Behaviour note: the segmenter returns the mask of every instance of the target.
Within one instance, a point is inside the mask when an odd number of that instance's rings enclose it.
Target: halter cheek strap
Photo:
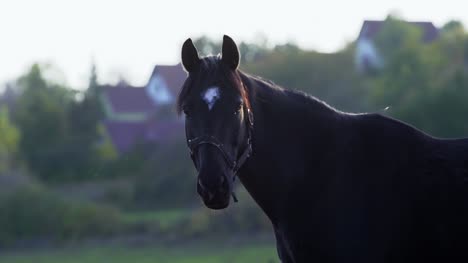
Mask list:
[[[195,152],[198,147],[204,144],[208,144],[213,146],[220,151],[227,164],[234,175],[232,181],[234,182],[238,171],[252,154],[252,144],[253,120],[253,115],[251,111],[244,105],[244,112],[246,112],[247,118],[247,131],[248,135],[246,144],[245,148],[242,153],[238,158],[232,158],[229,154],[225,149],[223,144],[215,137],[211,135],[204,135],[187,140],[187,143],[190,150],[190,155],[196,166],[195,157]],[[238,201],[236,196],[234,192],[232,192],[233,199],[236,203]],[[230,179],[225,175],[228,180]]]

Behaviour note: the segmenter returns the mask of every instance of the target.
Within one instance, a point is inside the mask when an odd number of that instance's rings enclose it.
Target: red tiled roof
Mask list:
[[[141,139],[143,134],[146,127],[146,122],[134,122],[112,121],[104,121],[104,125],[109,136],[116,150],[120,153],[127,151],[133,146],[134,146],[138,139]]]
[[[151,112],[155,110],[156,106],[149,96],[148,96],[145,87],[136,87],[121,83],[116,86],[106,85],[102,86],[103,92],[108,99],[112,107],[114,112],[118,113],[129,112]]]
[[[187,75],[182,66],[180,62],[176,65],[156,65],[150,78],[151,79],[156,73],[163,77],[167,84],[171,95],[175,98],[177,97],[184,82],[187,77]]]
[[[127,152],[139,141],[163,143],[169,141],[179,138],[183,138],[183,123],[178,120],[170,120],[158,122],[157,120],[151,120],[147,121],[137,122],[113,121],[105,121],[104,125],[113,144],[119,153]]]
[[[437,28],[433,24],[432,22],[419,21],[417,22],[406,22],[419,27],[423,30],[423,42],[428,43],[433,41],[438,38],[439,33]],[[369,20],[365,20],[362,27],[358,38],[366,38],[371,39],[375,37],[380,30],[384,22],[384,21]]]

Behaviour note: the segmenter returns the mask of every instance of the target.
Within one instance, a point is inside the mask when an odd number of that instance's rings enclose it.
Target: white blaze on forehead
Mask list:
[[[206,103],[208,106],[208,107],[210,111],[213,107],[216,101],[220,98],[220,94],[219,87],[215,86],[211,87],[210,87],[202,93],[202,98]]]

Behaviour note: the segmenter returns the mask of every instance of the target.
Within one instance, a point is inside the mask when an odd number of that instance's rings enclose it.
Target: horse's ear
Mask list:
[[[200,59],[198,55],[198,52],[193,43],[191,39],[189,37],[184,43],[182,47],[182,63],[184,67],[187,72],[191,72],[199,65],[200,61]]]
[[[237,69],[239,65],[240,59],[240,54],[236,44],[233,40],[233,39],[226,35],[225,34],[223,38],[222,51],[222,61],[227,65],[233,70]]]

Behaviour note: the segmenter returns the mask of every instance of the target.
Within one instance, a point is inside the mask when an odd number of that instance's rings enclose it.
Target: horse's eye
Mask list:
[[[185,107],[182,109],[184,114],[187,116],[189,115],[189,109],[186,107]]]
[[[234,112],[235,115],[237,115],[241,112],[243,107],[241,103],[240,106],[239,104]]]

